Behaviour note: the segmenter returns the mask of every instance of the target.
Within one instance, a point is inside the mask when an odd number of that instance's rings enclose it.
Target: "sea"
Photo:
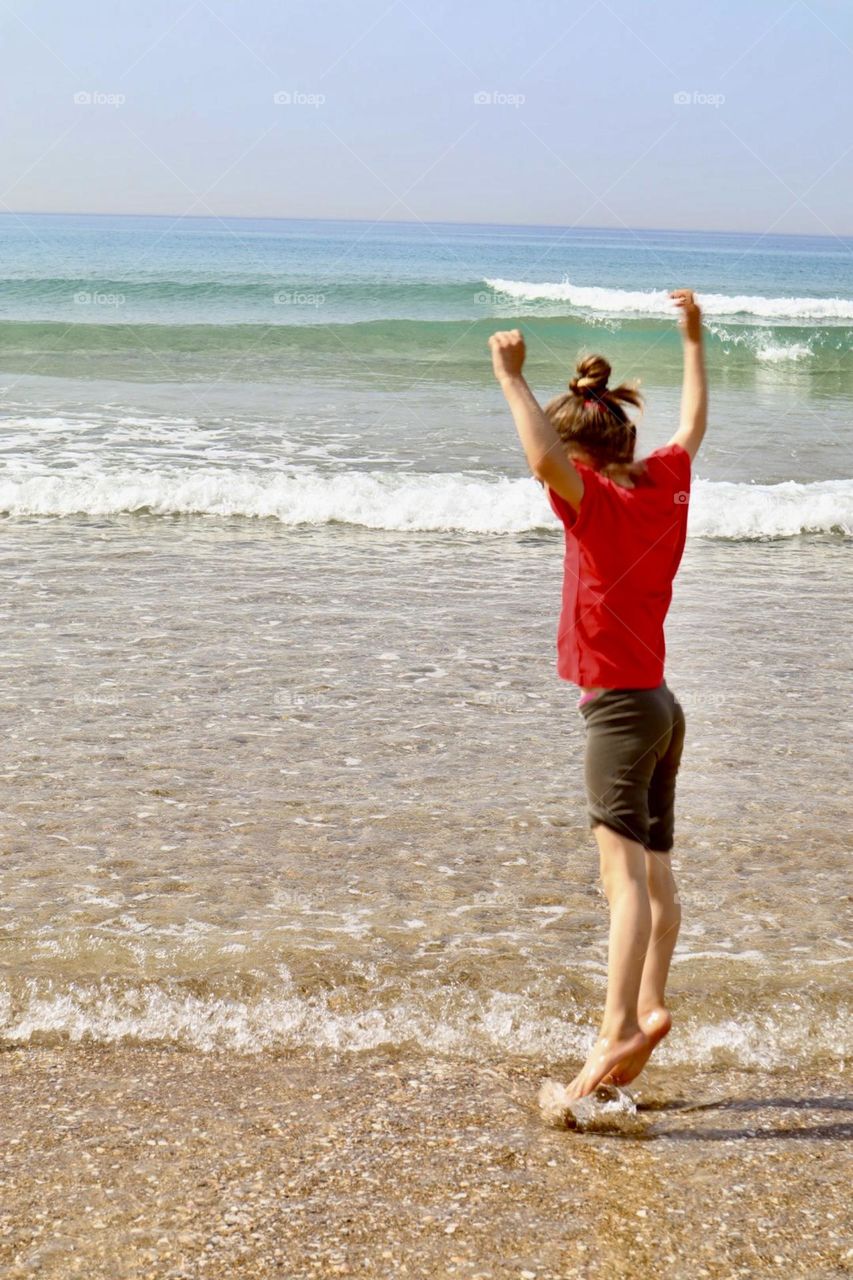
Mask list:
[[[711,424],[694,466],[687,544],[667,625],[667,679],[687,713],[673,861],[685,917],[670,978],[673,1031],[654,1056],[662,1068],[840,1071],[850,1054],[851,541],[853,529],[853,239],[489,225],[3,214],[0,218],[0,572],[2,580],[0,811],[0,1045],[159,1044],[199,1053],[387,1052],[576,1066],[594,1036],[605,991],[607,916],[582,790],[583,725],[574,688],[555,674],[563,535],[527,467],[488,360],[487,338],[496,328],[523,328],[530,383],[543,401],[565,387],[580,353],[606,354],[617,380],[638,380],[646,399],[637,456],[665,443],[677,426],[682,350],[667,290],[694,287],[705,312]]]

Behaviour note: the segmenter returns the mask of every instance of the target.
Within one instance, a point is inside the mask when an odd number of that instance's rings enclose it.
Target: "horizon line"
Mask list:
[[[525,230],[635,232],[693,235],[758,236],[762,238],[836,240],[853,239],[853,232],[784,232],[760,231],[756,228],[734,229],[719,229],[696,227],[687,228],[652,226],[605,226],[590,224],[486,222],[439,219],[396,219],[357,217],[302,216],[269,214],[212,214],[58,210],[15,210],[0,208],[0,217],[22,218],[30,217],[131,218],[148,218],[221,222],[227,221],[314,222],[337,224],[361,224],[403,226],[489,227]]]

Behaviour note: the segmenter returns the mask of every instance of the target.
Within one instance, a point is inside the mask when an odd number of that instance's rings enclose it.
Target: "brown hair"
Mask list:
[[[642,406],[642,397],[634,386],[623,384],[613,389],[607,388],[612,366],[600,354],[583,357],[578,363],[576,376],[569,382],[569,391],[555,397],[545,407],[545,412],[560,438],[569,446],[576,445],[588,455],[596,468],[605,472],[622,468],[632,463],[636,441],[636,427],[622,408],[623,404]]]

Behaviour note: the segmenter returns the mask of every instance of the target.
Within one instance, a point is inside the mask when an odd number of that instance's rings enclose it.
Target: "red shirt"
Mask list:
[[[552,507],[565,526],[565,556],[562,608],[557,641],[559,676],[580,685],[614,688],[655,688],[664,678],[665,645],[664,622],[672,596],[672,585],[685,545],[691,466],[689,453],[679,444],[667,444],[646,457],[647,475],[634,480],[635,488],[623,487],[585,464],[575,463],[584,481],[584,493],[577,512],[559,495],[545,487]]]

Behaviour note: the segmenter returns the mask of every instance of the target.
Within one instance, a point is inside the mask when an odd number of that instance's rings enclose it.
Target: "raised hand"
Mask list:
[[[509,331],[499,331],[490,336],[489,343],[495,377],[500,381],[521,376],[526,353],[524,339],[519,329]]]
[[[701,310],[695,298],[694,292],[689,289],[677,289],[670,292],[669,296],[673,299],[680,313],[679,324],[685,341],[697,342],[701,341],[702,333],[701,325],[702,321]]]
[[[682,391],[680,427],[669,443],[680,445],[688,452],[692,461],[695,457],[705,433],[707,424],[708,396],[702,337],[702,321],[701,310],[691,289],[678,289],[669,293],[680,313],[679,321],[684,343],[684,369]]]

